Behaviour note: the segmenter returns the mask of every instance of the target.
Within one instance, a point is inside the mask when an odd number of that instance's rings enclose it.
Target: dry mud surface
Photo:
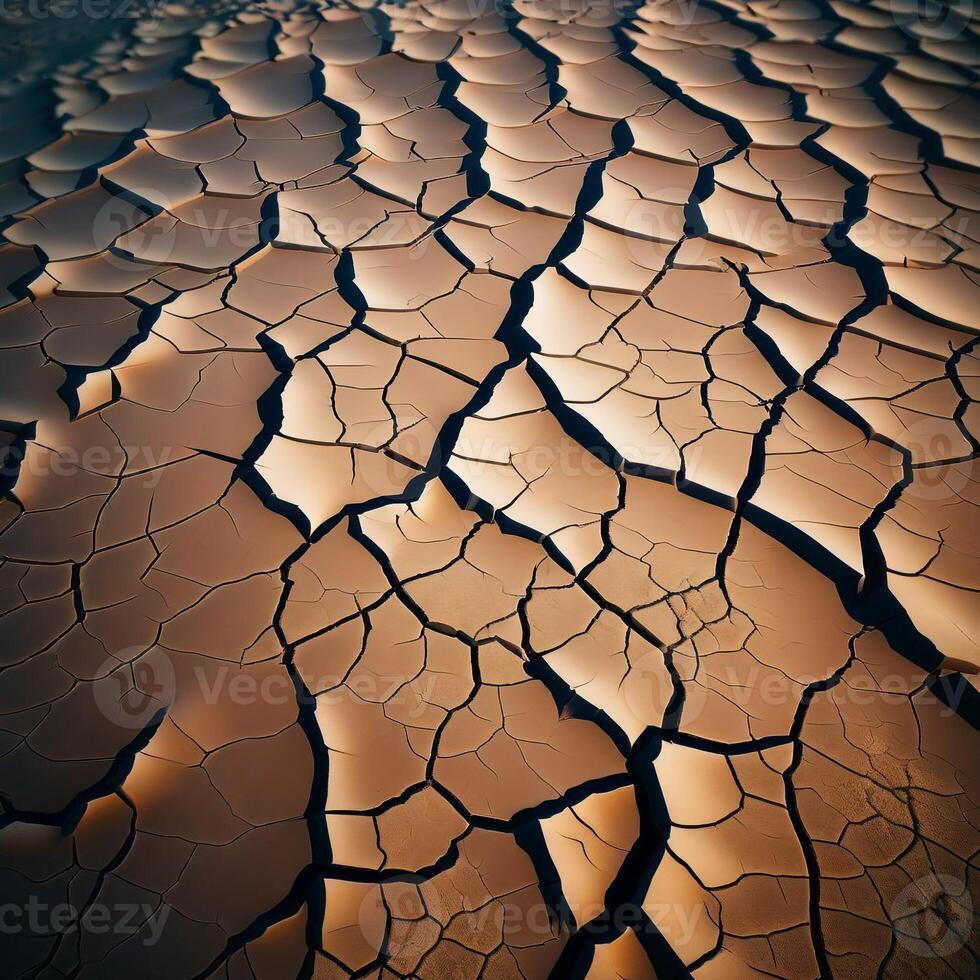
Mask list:
[[[0,305],[0,787],[0,952],[5,976],[45,978],[333,978],[968,977],[976,976],[978,567],[980,208],[977,29],[971,6],[817,0],[624,3],[545,0],[218,5],[119,11],[107,32],[80,0],[76,20],[59,17],[57,46],[35,43],[45,7],[11,12],[34,42],[7,42],[0,114]]]

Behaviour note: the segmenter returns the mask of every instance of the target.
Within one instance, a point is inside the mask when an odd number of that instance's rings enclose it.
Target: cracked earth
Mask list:
[[[980,205],[977,24],[904,1],[466,0],[301,4],[272,0],[138,11],[60,47],[3,50],[0,274],[0,788],[0,957],[10,978],[369,978],[976,977],[978,676]]]

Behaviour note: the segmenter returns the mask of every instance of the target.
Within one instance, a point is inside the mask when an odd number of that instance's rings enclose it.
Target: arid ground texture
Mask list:
[[[0,977],[48,980],[457,980],[978,977],[980,671],[980,359],[980,8],[928,0],[321,0],[138,6],[135,0],[8,0],[0,66]]]

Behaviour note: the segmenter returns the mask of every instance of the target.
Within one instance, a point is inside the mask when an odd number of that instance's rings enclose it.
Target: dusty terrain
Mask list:
[[[11,978],[511,978],[974,977],[977,969],[978,637],[980,206],[977,26],[970,6],[828,0],[610,3],[560,0],[112,8],[110,29],[78,0],[76,19],[59,18],[57,45],[7,43],[0,115],[0,420],[0,959]],[[45,7],[18,13],[35,40]]]

